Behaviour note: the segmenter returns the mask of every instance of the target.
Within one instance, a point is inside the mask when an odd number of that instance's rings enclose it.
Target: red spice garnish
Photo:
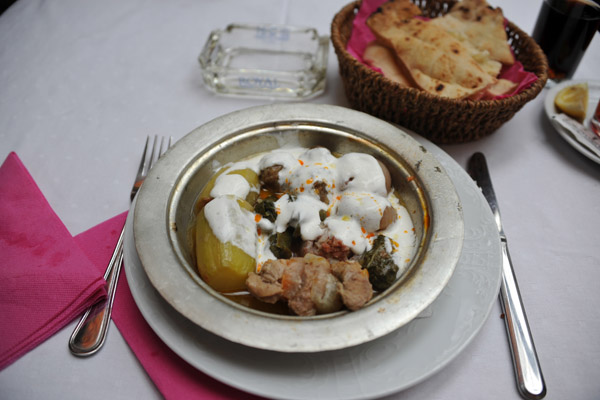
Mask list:
[[[259,194],[259,198],[264,200],[265,199],[269,197],[273,193],[269,190],[263,189],[262,188]]]

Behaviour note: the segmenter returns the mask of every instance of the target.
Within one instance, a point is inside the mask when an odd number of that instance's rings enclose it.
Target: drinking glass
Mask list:
[[[549,63],[549,82],[557,83],[561,81],[572,77],[596,31],[600,29],[600,0],[544,0],[532,35],[533,39],[538,43],[546,55]]]

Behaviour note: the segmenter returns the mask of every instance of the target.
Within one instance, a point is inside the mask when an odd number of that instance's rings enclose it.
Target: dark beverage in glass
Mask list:
[[[591,127],[594,132],[599,136],[600,136],[600,101],[599,101],[596,108],[595,112],[590,122]]]
[[[600,26],[600,0],[544,0],[532,35],[533,39],[538,43],[548,58],[549,68],[549,78],[555,81],[571,78],[575,71],[594,35]]]

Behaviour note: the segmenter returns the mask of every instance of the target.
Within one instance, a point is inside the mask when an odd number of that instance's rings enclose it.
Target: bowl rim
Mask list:
[[[338,349],[363,343],[384,335],[411,321],[436,299],[450,279],[459,260],[464,238],[464,225],[460,200],[451,180],[435,157],[402,129],[364,113],[337,106],[318,104],[274,104],[253,107],[221,116],[195,129],[176,143],[153,168],[139,192],[135,207],[133,227],[136,249],[144,269],[155,289],[180,313],[199,326],[228,340],[256,348],[285,352],[312,352]],[[429,240],[426,254],[407,285],[401,285],[380,300],[358,311],[337,313],[331,317],[305,318],[301,317],[279,318],[234,307],[197,283],[181,265],[182,261],[172,243],[173,227],[173,204],[185,189],[185,183],[191,174],[190,170],[202,154],[214,149],[225,138],[235,138],[238,132],[249,131],[258,126],[290,126],[299,123],[311,123],[317,126],[334,126],[341,131],[392,149],[412,168],[416,179],[420,181],[428,197],[430,217]]]

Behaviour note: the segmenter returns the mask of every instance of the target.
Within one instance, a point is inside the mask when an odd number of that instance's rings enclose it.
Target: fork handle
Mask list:
[[[101,348],[104,343],[110,322],[113,304],[123,259],[123,240],[125,227],[123,228],[110,261],[105,272],[104,277],[107,283],[107,297],[104,301],[99,302],[88,308],[73,331],[69,341],[69,347],[72,353],[77,356],[89,356],[94,354]]]

